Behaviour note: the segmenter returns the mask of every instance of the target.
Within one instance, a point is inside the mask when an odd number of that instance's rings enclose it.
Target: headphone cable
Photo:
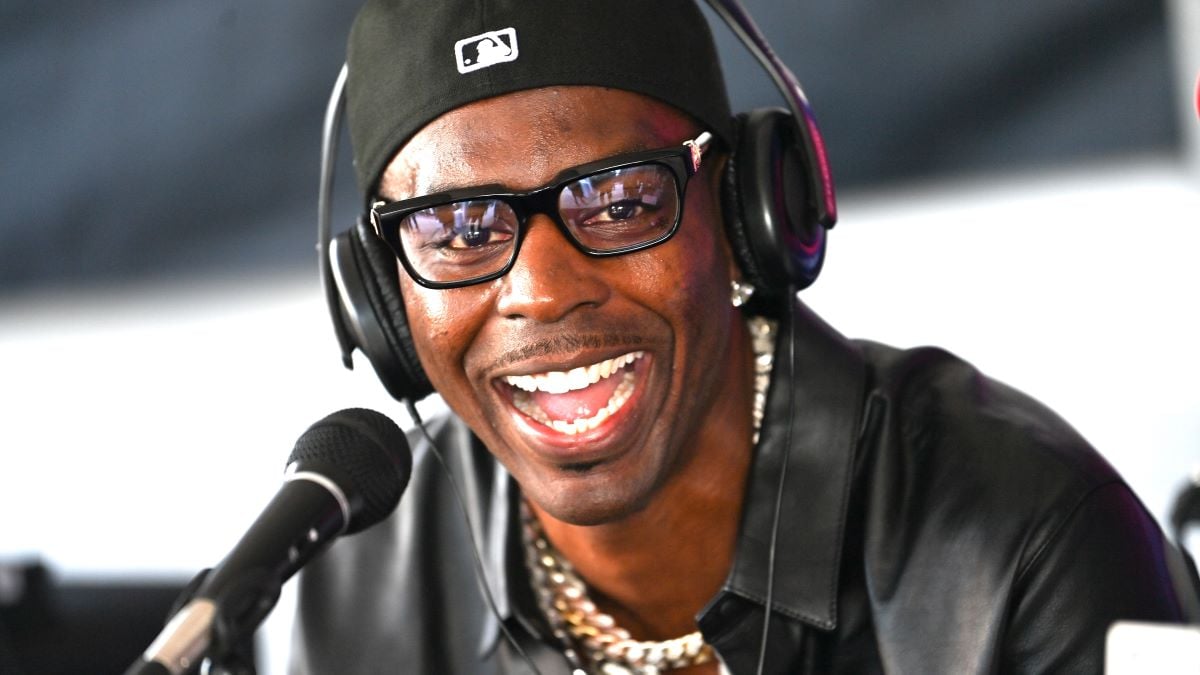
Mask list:
[[[474,525],[457,482],[437,444],[427,429],[411,398],[405,398],[404,403],[409,414],[430,446],[430,450],[444,471],[461,512],[466,522],[475,571],[480,590],[505,637],[534,673],[543,675],[532,659],[521,646],[509,630],[500,614],[490,586],[487,581],[480,551],[480,546],[476,538]]]
[[[795,365],[795,311],[796,291],[789,283],[788,292],[788,310],[787,314],[788,326],[787,336],[788,346],[788,410],[789,414],[783,450],[783,459],[776,491],[773,518],[768,555],[765,609],[759,652],[757,675],[763,675],[764,670],[769,631],[773,609],[773,600],[777,542],[787,470],[791,451],[793,426],[795,415],[794,409]]]

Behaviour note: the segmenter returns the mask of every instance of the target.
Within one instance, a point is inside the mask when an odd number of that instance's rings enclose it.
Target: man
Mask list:
[[[721,185],[734,132],[707,26],[696,7],[687,2],[536,2],[428,3],[371,1],[360,15],[350,37],[348,106],[357,167],[375,229],[366,240],[397,274],[403,317],[424,373],[455,414],[430,426],[468,505],[500,625],[476,587],[470,539],[446,474],[421,444],[412,484],[392,520],[339,544],[303,574],[295,665],[298,672],[665,672],[1096,672],[1101,668],[1104,631],[1116,619],[1178,621],[1181,613],[1165,567],[1163,535],[1127,487],[1070,427],[1040,405],[939,350],[902,351],[845,339],[785,294],[768,322],[745,310],[746,274],[729,239]],[[438,60],[457,56],[456,75]]]

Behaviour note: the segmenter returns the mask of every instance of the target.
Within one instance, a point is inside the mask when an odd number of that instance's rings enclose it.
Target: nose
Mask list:
[[[576,309],[601,306],[608,298],[611,290],[602,275],[602,261],[585,255],[572,244],[548,216],[538,214],[530,218],[521,248],[512,268],[502,279],[502,288],[497,303],[497,312],[507,318],[523,318],[545,323],[552,323],[560,320]]]

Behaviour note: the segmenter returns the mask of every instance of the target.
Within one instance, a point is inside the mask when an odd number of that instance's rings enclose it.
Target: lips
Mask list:
[[[525,416],[539,424],[567,436],[575,436],[597,428],[623,408],[633,395],[637,385],[636,365],[646,354],[641,351],[636,351],[568,370],[505,376],[501,380],[510,387],[512,405]]]

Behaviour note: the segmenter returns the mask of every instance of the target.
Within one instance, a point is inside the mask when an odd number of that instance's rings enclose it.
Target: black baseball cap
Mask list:
[[[387,164],[402,145],[428,123],[444,113],[471,102],[521,90],[560,85],[594,85],[627,90],[656,98],[690,115],[722,141],[732,139],[732,116],[709,24],[692,0],[369,0],[357,15],[348,40],[347,114],[360,189],[369,196],[374,190]]]

